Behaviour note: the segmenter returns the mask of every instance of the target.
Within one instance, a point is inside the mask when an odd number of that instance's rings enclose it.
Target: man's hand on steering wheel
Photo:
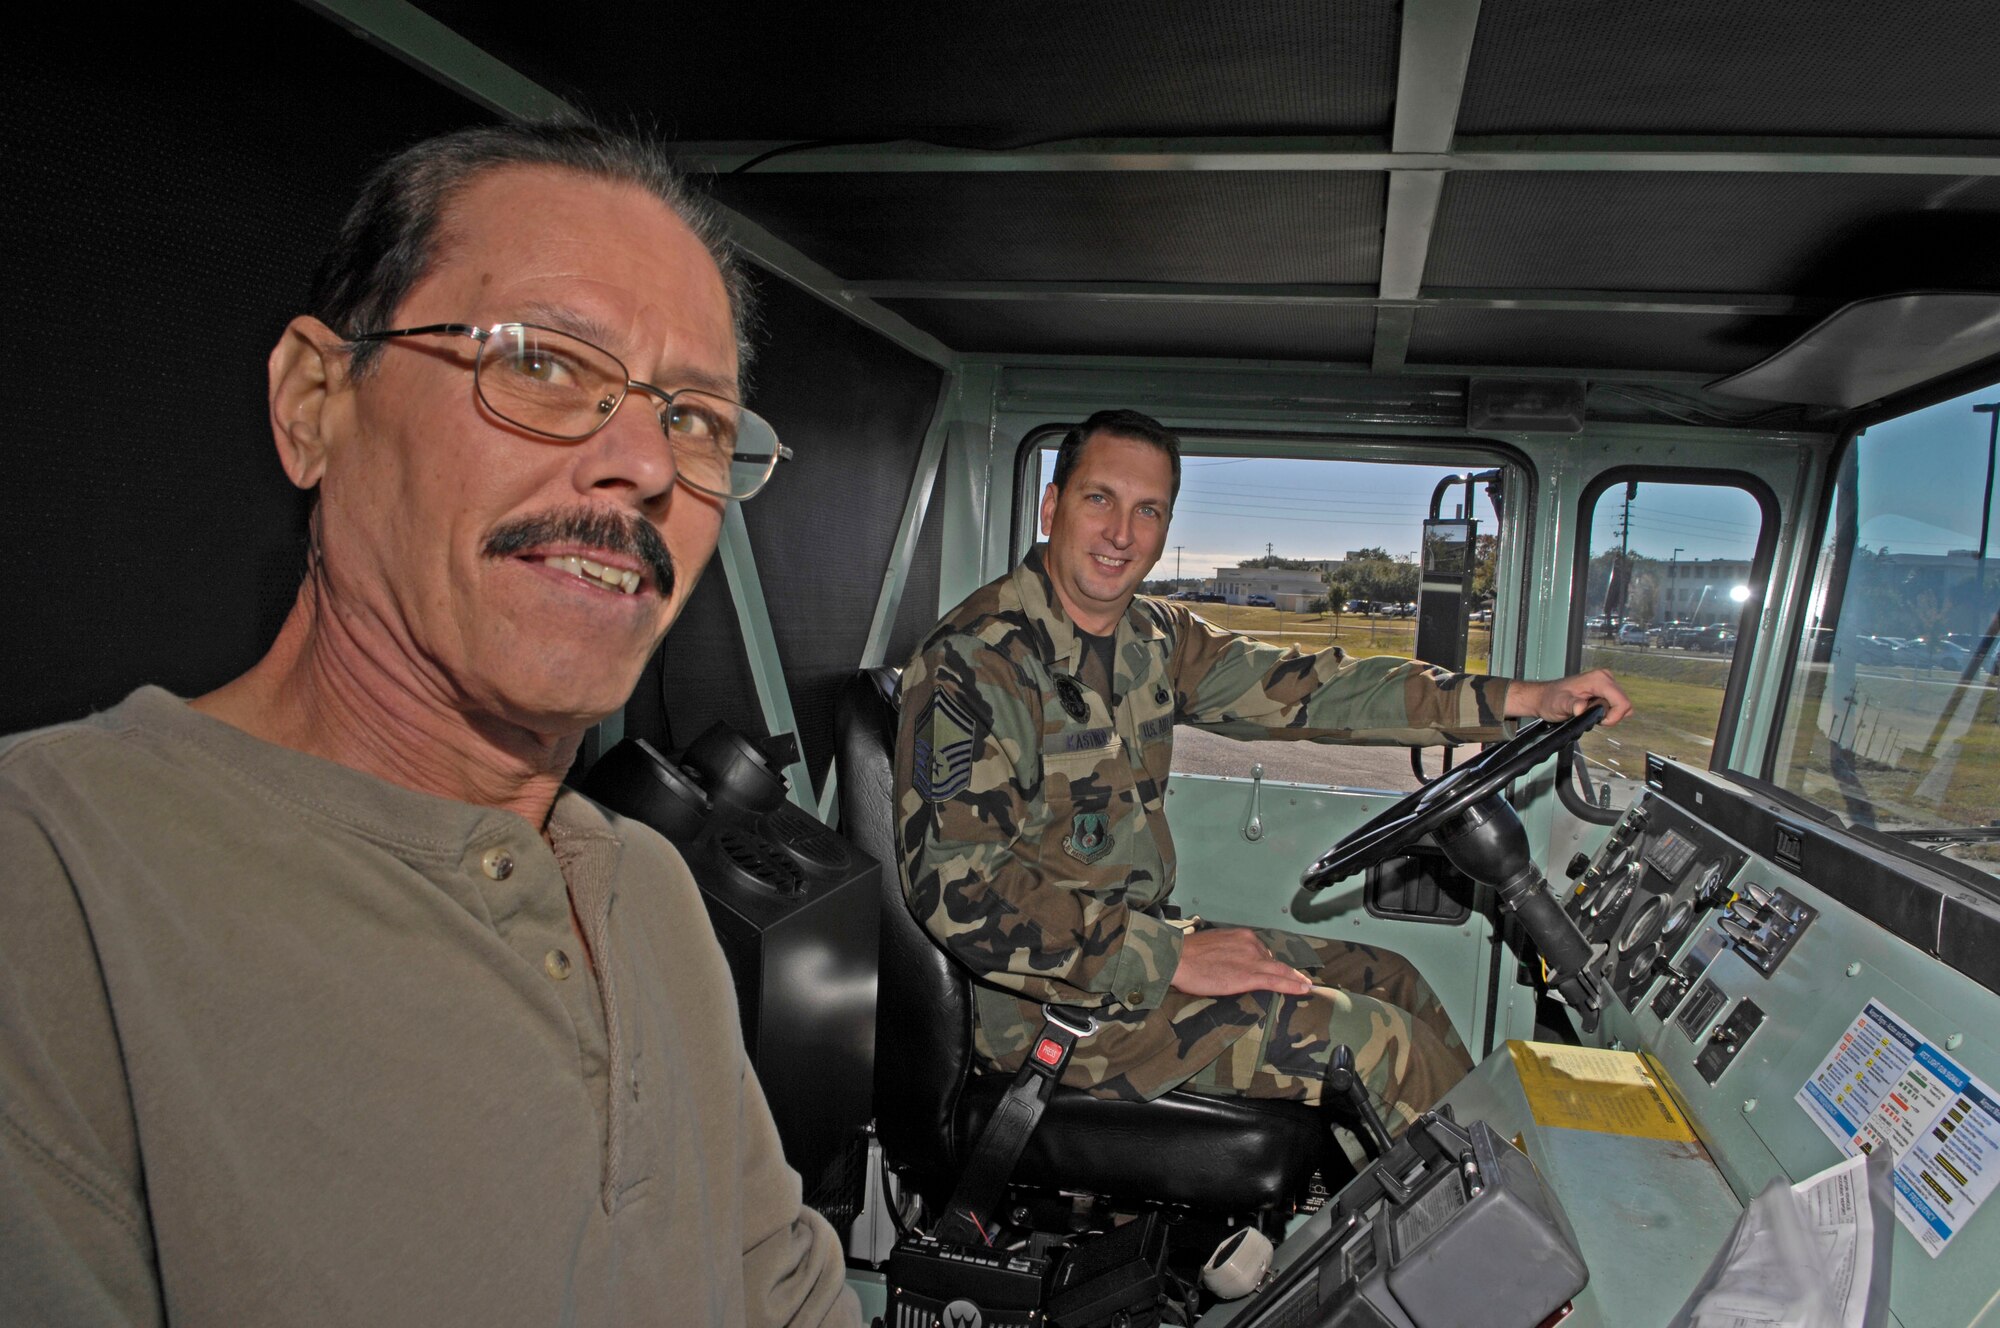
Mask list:
[[[1598,669],[1550,681],[1517,681],[1510,684],[1505,701],[1505,716],[1509,718],[1531,718],[1559,722],[1584,714],[1592,705],[1603,705],[1605,713],[1601,723],[1608,726],[1617,724],[1632,711],[1632,702],[1608,670]]]
[[[1178,966],[1168,983],[1173,989],[1195,996],[1230,996],[1252,991],[1271,991],[1303,996],[1313,985],[1304,974],[1278,960],[1252,930],[1236,927],[1212,927],[1190,932],[1184,939]]]

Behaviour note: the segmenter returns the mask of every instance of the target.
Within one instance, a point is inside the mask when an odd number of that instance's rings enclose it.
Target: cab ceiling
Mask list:
[[[1754,364],[1849,299],[1907,289],[2000,290],[2000,98],[1992,95],[2000,6],[1951,0],[1815,0],[1810,5],[1688,0],[1652,5],[1576,0],[1302,0],[1223,6],[1209,0],[836,6],[682,5],[613,0],[555,10],[501,0],[315,0],[324,9],[478,94],[482,80],[453,39],[570,106],[659,127],[704,171],[754,256],[932,358],[969,354],[1242,358],[1348,366],[1383,374],[1547,370],[1682,389]],[[404,11],[446,34],[419,42],[385,17]]]

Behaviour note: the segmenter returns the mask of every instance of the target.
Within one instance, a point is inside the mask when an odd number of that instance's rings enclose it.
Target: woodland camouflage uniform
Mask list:
[[[1042,1021],[1042,1001],[1091,1008],[1101,1028],[1079,1043],[1064,1080],[1104,1096],[1148,1100],[1176,1086],[1231,1094],[1316,1100],[1330,1047],[1347,1042],[1372,1094],[1403,1122],[1428,1106],[1469,1068],[1469,1059],[1435,996],[1406,959],[1377,948],[1258,928],[1274,954],[1320,984],[1303,998],[1264,992],[1205,999],[1169,989],[1186,927],[1164,907],[1175,880],[1175,854],[1164,805],[1176,721],[1229,736],[1411,745],[1498,739],[1507,683],[1393,658],[1288,651],[1213,627],[1181,605],[1136,597],[1115,631],[1112,702],[1078,679],[1086,650],[1050,589],[1037,546],[1017,569],[973,594],[935,628],[904,672],[897,768],[902,878],[913,913],[975,975],[975,1049],[993,1067],[1017,1068]]]

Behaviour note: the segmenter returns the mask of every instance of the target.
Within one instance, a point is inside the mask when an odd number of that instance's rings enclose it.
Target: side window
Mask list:
[[[1309,653],[1335,646],[1357,655],[1415,655],[1424,522],[1447,480],[1472,472],[1493,477],[1472,485],[1473,511],[1465,513],[1467,486],[1449,485],[1438,508],[1441,518],[1472,517],[1475,525],[1465,669],[1476,673],[1488,669],[1501,521],[1494,502],[1518,471],[1495,468],[1495,457],[1464,454],[1459,465],[1414,464],[1406,460],[1315,460],[1251,455],[1183,456],[1182,482],[1164,553],[1142,592],[1183,602],[1212,624]],[[1249,744],[1187,725],[1175,726],[1174,773],[1243,776],[1260,763],[1267,780],[1358,789],[1404,791],[1417,787],[1408,749],[1277,741]],[[1053,475],[1057,434],[1041,449],[1033,498],[1036,504]],[[1438,773],[1438,754],[1426,755],[1426,774]]]
[[[2000,471],[2000,384],[1880,421],[1853,438],[1838,469],[1779,734],[1765,777],[1854,825],[1926,847],[2000,877],[2000,575],[2000,514],[1995,513],[1996,471]]]
[[[1634,714],[1616,728],[1595,730],[1583,739],[1576,782],[1592,808],[1622,808],[1644,782],[1644,759],[1649,751],[1703,768],[1709,767],[1725,723],[1724,703],[1745,625],[1754,626],[1760,556],[1767,537],[1764,504],[1744,485],[1661,480],[1612,474],[1586,494],[1583,516],[1588,538],[1578,579],[1583,603],[1573,630],[1572,657],[1577,669],[1606,668],[1615,673],[1635,704]]]

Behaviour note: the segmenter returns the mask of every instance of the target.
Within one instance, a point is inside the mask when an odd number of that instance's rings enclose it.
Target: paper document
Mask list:
[[[1534,1119],[1538,1125],[1663,1140],[1692,1141],[1695,1133],[1672,1100],[1653,1067],[1636,1053],[1513,1040],[1507,1044]]]

